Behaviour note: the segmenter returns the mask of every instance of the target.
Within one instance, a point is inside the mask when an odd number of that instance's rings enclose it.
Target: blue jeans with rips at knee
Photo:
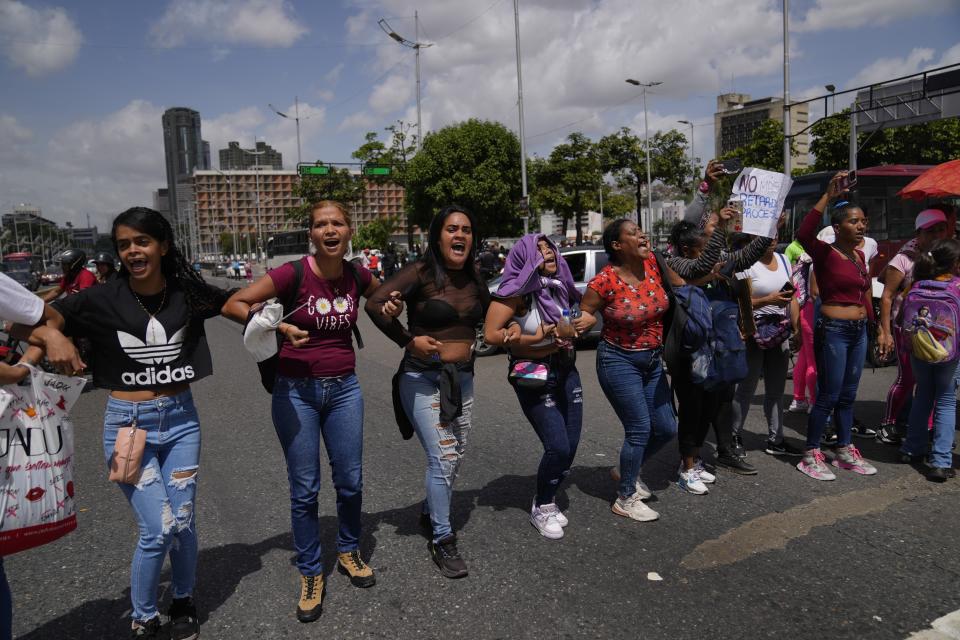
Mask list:
[[[299,378],[277,377],[273,393],[272,412],[275,427],[286,459],[290,491],[292,528],[297,557],[297,566],[303,576],[321,576],[323,571],[318,518],[318,497],[321,476],[320,443],[322,438],[331,465],[333,484],[337,497],[338,534],[337,539],[338,553],[358,549],[361,529],[363,417],[363,400],[356,374],[333,378]]]
[[[117,437],[135,420],[139,428],[147,431],[139,481],[136,485],[117,483],[134,511],[139,527],[139,538],[132,562],[131,583],[132,616],[135,621],[145,622],[158,615],[157,594],[159,579],[165,558],[169,553],[172,570],[172,594],[175,599],[190,596],[194,587],[198,550],[194,512],[200,449],[200,427],[191,392],[187,390],[177,395],[140,402],[132,402],[109,398],[105,414],[103,444],[108,468]]]
[[[643,463],[674,438],[677,432],[677,423],[672,404],[671,391],[662,365],[660,349],[628,351],[601,340],[597,348],[596,365],[599,381],[606,396],[623,425],[625,434],[620,456],[620,483],[618,489],[620,497],[630,497],[635,491],[635,483]]]
[[[440,423],[440,408],[439,371],[406,371],[401,375],[399,383],[400,398],[405,412],[411,422],[425,452],[427,460],[427,467],[425,476],[426,498],[432,525],[434,543],[453,533],[450,521],[450,507],[453,491],[453,485],[460,468],[471,423],[473,399],[473,373],[459,371],[462,403],[462,414],[449,423]]]

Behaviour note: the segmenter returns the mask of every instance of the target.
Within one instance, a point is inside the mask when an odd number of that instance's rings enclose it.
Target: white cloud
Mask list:
[[[33,132],[18,122],[16,118],[7,114],[0,114],[0,162],[4,166],[16,166],[22,164],[28,164],[30,160],[30,153],[27,145],[33,139]]]
[[[679,0],[669,3],[637,3],[633,0],[598,0],[594,2],[530,0],[521,4],[521,26],[526,132],[533,151],[555,142],[578,128],[594,138],[609,132],[623,123],[623,112],[640,108],[638,89],[623,82],[628,77],[665,83],[656,92],[665,100],[678,100],[713,93],[734,74],[745,81],[777,72],[782,61],[780,12],[769,0]],[[494,119],[517,129],[517,90],[512,3],[499,3],[463,27],[486,8],[475,3],[422,0],[418,7],[427,24],[426,37],[435,43],[421,53],[425,131],[471,117]],[[415,99],[415,80],[408,66],[391,72],[370,96],[370,108],[380,115],[397,117],[412,107]],[[376,67],[382,71],[413,54],[385,36],[376,51]],[[409,3],[404,0],[382,0],[370,11],[375,15],[408,15]],[[696,20],[677,20],[678,16],[696,15]]]
[[[853,87],[866,85],[915,73],[919,71],[933,61],[935,56],[935,50],[928,48],[914,48],[908,55],[902,58],[895,57],[878,59],[863,69],[849,80],[848,86]]]
[[[309,31],[297,20],[289,3],[283,0],[171,0],[163,15],[149,30],[154,45],[167,48],[177,47],[189,42],[258,46],[265,47],[289,47]]]
[[[324,73],[323,79],[325,83],[333,85],[339,81],[341,74],[345,66],[345,64],[341,62],[336,65],[325,74]]]
[[[354,15],[348,16],[345,22],[348,37],[352,39],[358,36],[365,34],[370,24],[370,15],[368,11],[362,11],[362,12]]]
[[[354,130],[366,132],[380,124],[383,120],[375,117],[369,113],[364,111],[360,111],[352,114],[343,119],[338,127],[338,131],[352,131]]]
[[[0,0],[0,34],[4,41],[3,51],[9,63],[16,68],[22,68],[28,75],[37,76],[61,70],[71,64],[77,56],[83,39],[79,30],[63,8],[34,9],[17,0]]]
[[[794,31],[819,31],[827,29],[847,29],[873,25],[881,25],[893,23],[906,19],[941,13],[957,8],[956,0],[816,0],[815,4],[809,9],[801,20],[790,27]]]

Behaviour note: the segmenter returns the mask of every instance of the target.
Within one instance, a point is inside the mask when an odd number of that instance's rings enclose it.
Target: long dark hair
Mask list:
[[[913,273],[914,281],[930,280],[952,272],[960,261],[960,240],[950,238],[937,241],[928,252],[920,253],[915,262]]]
[[[187,345],[195,345],[197,336],[192,326],[194,321],[219,313],[220,309],[235,289],[228,291],[209,285],[189,264],[181,251],[176,245],[174,232],[168,220],[161,213],[146,207],[133,207],[118,215],[114,220],[112,225],[111,238],[115,251],[120,255],[117,239],[117,229],[121,226],[127,226],[150,236],[162,244],[166,242],[169,248],[161,260],[161,270],[168,283],[172,283],[182,289],[186,298],[188,315]],[[124,278],[129,278],[129,272],[122,260],[118,275]]]
[[[440,245],[440,236],[447,217],[455,213],[461,213],[468,218],[472,230],[473,238],[464,268],[481,289],[485,290],[487,285],[481,277],[476,266],[477,250],[479,239],[477,223],[473,214],[463,207],[456,205],[448,205],[439,211],[431,221],[428,234],[428,245],[421,260],[423,264],[423,270],[432,276],[437,289],[442,291],[447,281],[447,272]]]

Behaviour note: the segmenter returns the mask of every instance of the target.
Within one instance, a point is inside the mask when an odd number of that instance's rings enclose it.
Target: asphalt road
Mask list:
[[[622,429],[597,384],[592,348],[579,353],[587,418],[575,468],[558,501],[571,521],[562,541],[541,538],[527,520],[541,448],[505,378],[504,356],[481,359],[477,365],[475,420],[453,506],[454,520],[471,573],[464,581],[444,580],[431,562],[416,518],[423,491],[424,454],[416,440],[402,441],[393,420],[388,381],[401,354],[364,317],[361,327],[367,347],[358,354],[358,370],[365,398],[365,479],[363,553],[377,572],[378,584],[370,590],[355,589],[339,572],[330,573],[322,620],[307,626],[294,620],[299,585],[292,552],[285,467],[271,422],[269,397],[260,389],[254,364],[242,347],[238,327],[219,317],[206,324],[217,373],[193,386],[204,432],[197,523],[201,544],[197,591],[204,638],[679,638],[791,637],[796,638],[901,638],[960,606],[960,546],[958,506],[960,480],[933,486],[912,468],[894,463],[895,449],[872,442],[857,442],[881,471],[870,479],[842,472],[835,483],[818,483],[803,476],[785,461],[762,454],[763,413],[755,406],[749,417],[747,444],[760,475],[746,478],[723,472],[707,497],[685,494],[674,485],[677,451],[671,444],[644,470],[662,519],[642,524],[610,514],[616,487],[608,475],[622,440]],[[75,409],[78,530],[57,542],[4,559],[15,598],[14,636],[32,640],[126,638],[129,610],[129,564],[137,536],[135,522],[120,492],[107,481],[102,462],[101,429],[105,391],[86,392]],[[857,415],[876,424],[894,369],[864,372]],[[327,477],[321,493],[321,529],[328,573],[335,563],[334,493]],[[788,417],[791,437],[803,432],[804,418]],[[162,607],[170,600],[164,573]]]

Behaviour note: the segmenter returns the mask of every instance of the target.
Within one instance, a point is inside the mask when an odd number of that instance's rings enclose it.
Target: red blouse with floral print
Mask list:
[[[663,342],[663,317],[669,307],[669,302],[656,261],[652,253],[644,263],[645,277],[637,287],[629,285],[618,276],[612,265],[608,265],[589,282],[588,287],[597,292],[604,302],[602,311],[603,325],[601,337],[609,343],[627,350],[643,350],[661,347]]]

